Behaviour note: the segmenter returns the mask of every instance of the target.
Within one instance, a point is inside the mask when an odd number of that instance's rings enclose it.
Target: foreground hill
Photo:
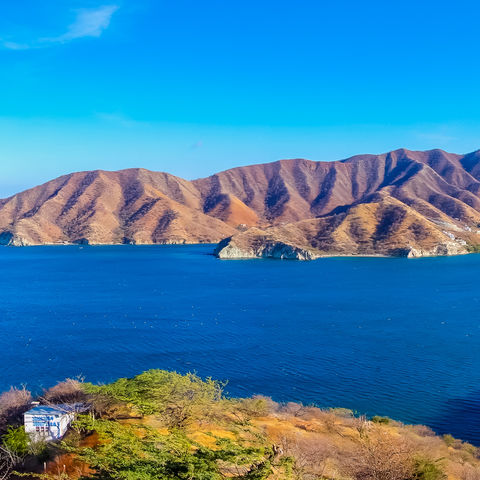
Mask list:
[[[4,461],[1,479],[86,480],[219,480],[227,478],[243,480],[478,480],[480,476],[480,462],[477,448],[447,435],[440,437],[427,427],[402,424],[384,417],[365,418],[345,409],[324,409],[293,403],[280,404],[261,396],[243,399],[226,397],[222,391],[222,384],[211,379],[203,380],[192,374],[185,375],[159,370],[151,370],[132,378],[125,378],[100,386],[67,380],[46,391],[39,400],[45,404],[81,402],[91,406],[91,413],[79,416],[62,443],[50,444],[29,438],[21,425],[21,413],[29,408],[30,394],[24,389],[6,392],[0,396],[0,426],[3,446],[0,450],[0,461]],[[8,475],[14,470],[22,472],[22,476]]]
[[[189,181],[165,173],[134,169],[115,172],[95,171],[68,175],[0,201],[0,243],[18,245],[73,243],[107,244],[118,243],[216,243],[225,238],[216,252],[222,258],[239,258],[265,256],[312,258],[322,255],[397,255],[418,256],[468,253],[480,244],[480,151],[465,155],[450,154],[440,150],[414,152],[403,149],[380,155],[363,155],[336,162],[319,162],[297,159],[231,169],[204,179]]]

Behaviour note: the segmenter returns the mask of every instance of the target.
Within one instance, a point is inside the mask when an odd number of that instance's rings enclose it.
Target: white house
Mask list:
[[[24,419],[25,431],[32,439],[37,440],[53,441],[62,438],[78,412],[87,410],[84,405],[76,404],[67,404],[63,405],[54,405],[50,406],[44,405],[36,405],[24,414]]]

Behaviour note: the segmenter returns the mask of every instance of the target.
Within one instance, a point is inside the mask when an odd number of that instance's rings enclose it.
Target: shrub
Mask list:
[[[174,427],[183,427],[191,422],[209,414],[214,403],[221,400],[223,387],[221,383],[208,378],[204,380],[194,374],[181,375],[177,373],[160,370],[150,370],[130,379],[122,378],[111,384],[100,386],[86,384],[85,388],[88,393],[105,397],[121,403],[133,405],[140,415],[154,414],[161,417],[167,426]]]
[[[471,444],[467,442],[462,442],[461,449],[467,452],[473,456],[478,456],[478,448]]]
[[[447,446],[452,447],[455,445],[456,441],[454,437],[450,434],[444,434],[442,438],[443,438],[443,440]]]
[[[391,420],[390,418],[382,416],[373,416],[371,419],[372,422],[379,424],[389,424]]]
[[[320,419],[324,426],[327,431],[331,433],[336,431],[337,425],[337,419],[338,421],[337,415],[330,410],[319,410],[319,414],[318,418]]]
[[[439,460],[435,461],[425,458],[416,458],[414,464],[414,471],[413,480],[442,480],[447,478],[442,467],[439,463]]]
[[[305,410],[305,409],[304,405],[294,402],[288,402],[286,403],[281,405],[280,410],[280,412],[289,416],[292,416],[297,417],[302,416]]]
[[[322,478],[326,468],[327,460],[332,453],[333,448],[330,442],[324,439],[320,440],[318,438],[306,437],[302,435],[296,435],[286,434],[281,437],[280,442],[280,447],[286,459],[291,459],[290,468],[295,477],[300,479],[309,478]]]
[[[354,413],[353,410],[345,408],[330,408],[329,410],[337,416],[346,419],[350,419],[354,417]]]
[[[233,442],[228,439],[218,440],[215,448],[210,449],[192,441],[182,430],[172,430],[167,436],[143,425],[123,425],[117,422],[104,420],[93,421],[87,416],[81,416],[78,421],[87,430],[94,430],[100,435],[101,443],[92,448],[78,448],[71,450],[88,464],[95,474],[94,478],[109,480],[220,480],[225,478],[222,469],[227,472],[236,471],[238,466],[246,469],[242,479],[266,479],[271,472],[269,464],[269,451],[265,446],[243,445],[239,442]]]
[[[414,425],[409,427],[418,435],[422,437],[435,437],[436,435],[434,431],[429,427],[425,425]]]
[[[478,467],[467,464],[464,464],[461,469],[460,474],[459,476],[460,480],[480,480],[480,468]]]
[[[86,394],[84,390],[82,382],[76,379],[72,379],[68,378],[49,389],[45,391],[41,398],[44,403],[68,404],[86,401]]]
[[[7,431],[2,438],[4,447],[9,450],[19,457],[24,458],[29,452],[29,435],[25,432],[25,428],[22,426],[15,428],[10,426]]]
[[[3,446],[0,446],[0,480],[6,480],[10,478],[11,471],[20,460],[16,455],[7,448]]]
[[[24,425],[16,428],[10,426],[2,438],[3,446],[15,455],[19,459],[23,459],[28,455],[32,455],[38,458],[42,461],[48,457],[47,447],[47,443],[42,439],[39,440],[31,438],[25,431]]]
[[[357,447],[347,455],[342,455],[341,460],[343,469],[347,475],[352,477],[356,480],[401,480],[412,479],[415,471],[413,462],[412,449],[411,445],[396,436],[388,434],[377,427],[376,431],[371,435],[360,437]]]
[[[27,411],[30,406],[32,399],[31,393],[24,387],[20,388],[11,387],[9,390],[0,394],[0,429],[5,430],[8,425],[18,425],[22,423],[22,415]]]
[[[358,433],[360,437],[363,437],[367,435],[368,431],[371,426],[371,422],[369,421],[365,415],[362,415],[358,417],[353,417],[351,420],[351,425]]]
[[[245,423],[253,418],[265,416],[273,410],[275,410],[277,404],[268,397],[260,396],[255,396],[250,398],[240,399],[232,401],[232,409],[233,413],[240,423]]]

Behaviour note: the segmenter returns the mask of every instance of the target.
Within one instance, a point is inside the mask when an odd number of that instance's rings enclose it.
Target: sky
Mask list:
[[[480,75],[478,22],[480,3],[472,1],[405,1],[241,0],[17,0],[0,4],[0,198],[72,171],[140,167],[169,172],[191,180],[236,166],[300,157],[315,160],[337,160],[359,153],[381,153],[401,147],[416,150],[439,148],[462,154],[480,148]]]

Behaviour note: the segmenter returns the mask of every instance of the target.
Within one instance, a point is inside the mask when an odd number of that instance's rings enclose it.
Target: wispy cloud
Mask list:
[[[76,19],[68,28],[67,32],[61,35],[55,37],[40,39],[40,41],[54,43],[64,43],[76,39],[86,37],[99,37],[110,24],[112,15],[117,11],[119,7],[115,5],[111,5],[107,6],[103,6],[95,9],[84,9],[78,11]]]
[[[2,41],[2,44],[4,48],[14,50],[22,50],[26,49],[31,48],[31,46],[25,43],[20,43],[9,41]]]
[[[120,8],[116,5],[107,5],[91,9],[81,9],[76,11],[76,18],[68,27],[66,32],[56,36],[39,38],[29,42],[17,42],[4,40],[0,41],[4,48],[14,50],[22,50],[34,48],[42,48],[55,45],[62,44],[78,39],[88,37],[99,37],[109,27],[113,14]]]
[[[139,125],[142,123],[135,120],[121,113],[113,112],[96,112],[95,117],[104,122],[114,124],[120,126],[127,127],[131,127]]]

